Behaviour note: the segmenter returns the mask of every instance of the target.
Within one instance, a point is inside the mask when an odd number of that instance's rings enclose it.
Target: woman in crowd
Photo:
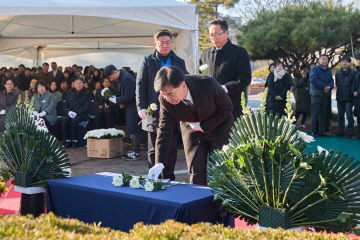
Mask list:
[[[269,83],[269,79],[272,73],[274,72],[275,68],[275,63],[271,63],[268,68],[270,73],[269,74],[267,77],[264,87],[267,88],[269,87],[268,84]],[[266,100],[266,109],[268,113],[270,111],[268,111],[269,109],[269,95],[268,93]]]
[[[274,72],[270,75],[268,84],[269,92],[269,109],[270,113],[271,111],[275,114],[279,114],[280,116],[285,115],[286,99],[287,95],[287,91],[289,91],[291,87],[291,79],[290,75],[286,73],[281,62],[277,62],[276,65]]]
[[[294,87],[294,94],[296,103],[295,104],[295,115],[296,121],[298,121],[301,115],[301,126],[302,128],[306,128],[305,123],[307,117],[309,112],[310,112],[311,100],[310,93],[309,72],[310,68],[306,65],[302,65],[300,68],[300,72],[296,72],[294,75],[293,85]]]
[[[97,91],[102,89],[102,87],[101,82],[97,82],[95,85],[95,90],[94,88],[93,95],[95,96]]]
[[[5,86],[5,90],[0,93],[0,132],[3,132],[5,129],[5,118],[6,114],[10,109],[12,106],[16,105],[19,93],[18,91],[14,89],[14,83],[12,79],[7,79],[4,86]]]
[[[95,69],[93,72],[91,80],[88,82],[90,82],[90,86],[93,90],[94,89],[97,82],[102,82],[102,78],[100,77],[100,73],[98,69]]]
[[[54,130],[54,126],[56,122],[56,115],[57,117],[56,109],[57,103],[55,98],[53,94],[48,92],[47,89],[47,85],[46,83],[42,81],[38,81],[36,84],[36,88],[37,92],[34,96],[34,110],[33,115],[36,117],[43,118],[48,129],[51,134],[55,135]]]
[[[96,127],[97,129],[104,128],[110,128],[114,127],[114,125],[115,113],[117,105],[111,102],[106,98],[101,95],[101,93],[102,89],[98,89],[96,92],[95,97],[95,105],[97,110],[96,113]],[[104,88],[109,88],[110,92],[115,95],[115,89],[111,88],[111,83],[109,79],[105,78],[103,84]]]
[[[55,81],[52,81],[50,84],[50,88],[49,92],[53,94],[55,98],[57,103],[61,101],[62,99],[62,94],[61,92],[57,90],[57,85]]]
[[[67,81],[68,85],[68,86],[72,86],[71,85],[73,81],[73,78],[72,80],[71,75],[69,71],[67,69],[64,73],[64,80]]]

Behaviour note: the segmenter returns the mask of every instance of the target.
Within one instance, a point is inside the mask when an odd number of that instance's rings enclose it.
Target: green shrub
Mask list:
[[[52,239],[56,240],[75,239],[87,239],[91,240],[116,239],[130,240],[145,239],[149,240],[154,239],[180,239],[184,240],[191,239],[204,239],[208,240],[235,239],[242,240],[275,239],[279,240],[283,239],[322,240],[339,240],[352,239],[342,234],[333,235],[329,234],[315,233],[304,231],[297,231],[277,229],[260,230],[238,229],[228,228],[221,225],[214,225],[207,223],[200,223],[189,226],[189,225],[169,220],[159,225],[145,225],[142,223],[137,223],[132,230],[128,233],[112,230],[108,228],[101,228],[99,224],[85,224],[78,220],[70,219],[64,219],[57,217],[52,213],[35,218],[31,216],[21,216],[17,215],[0,217],[0,239]]]

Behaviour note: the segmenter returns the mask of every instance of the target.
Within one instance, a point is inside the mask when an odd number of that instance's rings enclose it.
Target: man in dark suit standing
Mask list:
[[[160,104],[160,117],[157,135],[155,153],[155,159],[156,165],[149,170],[148,178],[156,179],[166,164],[166,159],[173,127],[180,120],[180,125],[190,180],[191,184],[207,185],[207,174],[206,167],[209,153],[215,149],[219,149],[228,142],[229,134],[234,120],[232,114],[233,107],[230,99],[221,86],[211,77],[204,75],[186,75],[179,69],[172,66],[161,68],[157,74],[154,83],[155,91],[160,92],[159,100]]]
[[[155,163],[155,151],[156,131],[158,126],[159,116],[159,110],[154,111],[154,115],[146,116],[146,110],[150,105],[154,103],[159,106],[158,98],[159,94],[154,89],[154,81],[157,71],[163,66],[176,66],[186,73],[187,73],[184,60],[177,56],[172,50],[172,39],[173,37],[170,31],[166,30],[159,30],[154,35],[154,45],[156,50],[153,53],[146,56],[137,75],[136,86],[136,103],[139,116],[143,119],[142,124],[142,129],[148,133],[148,162],[149,168],[153,167]],[[170,144],[166,167],[163,172],[163,178],[173,180],[175,179],[174,170],[177,156],[176,145],[176,129],[174,129],[173,137],[169,139]]]
[[[241,106],[241,93],[246,90],[247,86],[251,83],[251,70],[250,63],[247,51],[243,48],[237,45],[232,44],[228,38],[229,34],[228,25],[225,20],[217,19],[210,22],[209,32],[209,36],[213,45],[214,46],[203,51],[200,60],[200,66],[207,64],[208,65],[207,74],[213,77],[224,87],[232,101],[234,109],[233,110],[233,114],[235,118],[239,117],[242,111]]]

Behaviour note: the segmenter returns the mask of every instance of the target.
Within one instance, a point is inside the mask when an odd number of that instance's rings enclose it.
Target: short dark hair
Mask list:
[[[56,62],[52,62],[51,64],[58,64]]]
[[[45,61],[42,65],[43,66],[45,65],[48,66],[50,65],[46,62]]]
[[[208,26],[215,25],[220,25],[220,27],[223,31],[227,31],[228,29],[228,24],[226,20],[220,19],[216,19],[211,21],[210,20],[210,25]]]
[[[81,80],[84,84],[85,82],[82,78],[78,77],[77,77],[72,81],[74,82],[78,80]]]
[[[329,58],[330,57],[326,54],[322,54],[319,56],[319,60],[321,57],[327,57],[328,60]]]
[[[37,90],[39,85],[44,86],[47,91],[48,89],[48,88],[47,84],[43,81],[37,81],[35,86],[36,92]]]
[[[157,72],[154,83],[154,88],[157,93],[167,85],[170,85],[175,88],[179,86],[184,80],[185,82],[185,77],[184,73],[180,68],[173,66],[164,66]]]
[[[350,63],[351,63],[351,57],[349,56],[343,56],[341,59],[341,61],[346,61]]]
[[[18,67],[20,68],[21,67],[25,68],[24,64],[20,64]]]
[[[269,70],[269,72],[272,66],[276,67],[275,63],[271,63],[268,68]]]
[[[310,68],[308,64],[304,64],[300,66],[300,70],[309,69],[310,69]]]
[[[165,30],[158,30],[154,35],[154,41],[156,41],[159,37],[164,36],[169,36],[171,40],[173,37],[172,33],[168,30],[164,29]]]

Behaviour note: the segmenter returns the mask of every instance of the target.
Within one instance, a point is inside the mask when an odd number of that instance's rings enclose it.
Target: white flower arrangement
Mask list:
[[[141,186],[138,178],[133,177],[130,181],[129,186],[132,188],[140,188]]]
[[[109,139],[113,138],[124,137],[125,135],[124,131],[113,128],[109,128],[111,129],[98,129],[90,131],[88,131],[84,137],[84,139]]]
[[[46,127],[45,120],[42,118],[38,118],[36,119],[33,117],[34,120],[37,128],[37,131],[41,131],[48,132],[48,128]]]
[[[117,176],[113,177],[113,179],[112,184],[115,186],[120,187],[124,185],[123,177],[121,176]]]
[[[319,152],[320,155],[322,152],[325,152],[325,156],[327,156],[329,153],[326,149],[318,145],[317,147],[317,151]]]
[[[135,177],[128,174],[122,173],[122,174],[118,176],[114,176],[112,180],[112,184],[117,187],[119,187],[128,186],[132,188],[137,189],[143,188],[146,191],[152,191],[163,190],[169,187],[171,187],[180,184],[180,183],[169,184],[165,185],[160,181],[150,180],[152,179],[146,179],[140,176],[141,177]]]
[[[300,131],[298,131],[298,135],[304,142],[309,143],[314,142],[314,137],[313,137],[309,135],[304,132]]]
[[[204,64],[200,66],[199,69],[202,74],[207,74],[207,69],[208,71],[209,65],[208,64]]]
[[[112,97],[112,94],[109,88],[105,87],[107,88],[102,89],[101,94],[103,97],[108,99],[108,98]]]
[[[153,191],[154,189],[154,184],[150,181],[146,181],[145,185],[144,186],[145,191]]]
[[[153,104],[150,104],[150,109],[153,111],[157,111],[157,109],[158,109],[156,104],[155,103],[151,103]]]

